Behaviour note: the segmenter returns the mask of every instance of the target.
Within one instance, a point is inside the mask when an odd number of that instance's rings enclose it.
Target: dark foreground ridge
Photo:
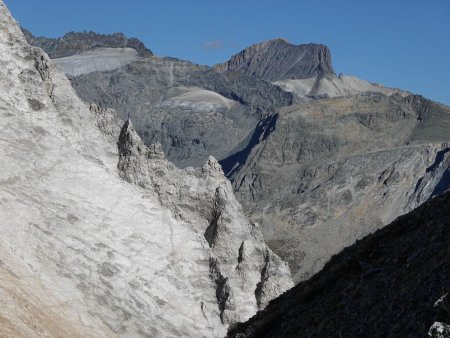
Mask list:
[[[247,322],[230,329],[229,335],[233,337],[404,337],[425,337],[435,321],[447,323],[450,318],[448,310],[448,299],[442,297],[448,292],[450,279],[450,191],[442,196],[436,197],[410,213],[399,218],[390,225],[363,239],[332,258],[322,271],[309,280],[303,282],[270,303],[268,307],[256,315]],[[437,331],[436,327],[437,323],[430,332]],[[438,308],[445,304],[441,313]]]
[[[70,32],[59,38],[54,39],[43,37],[35,37],[32,33],[25,29],[21,28],[29,45],[40,47],[52,58],[58,58],[71,56],[86,51],[97,48],[131,48],[136,50],[140,56],[145,57],[152,56],[153,54],[141,41],[135,38],[127,38],[123,33],[105,34],[100,34],[93,32]]]

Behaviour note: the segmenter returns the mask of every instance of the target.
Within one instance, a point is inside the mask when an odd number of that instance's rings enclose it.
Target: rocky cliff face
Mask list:
[[[405,96],[412,94],[395,88],[389,88],[379,84],[371,83],[353,76],[340,75],[336,76],[332,66],[331,53],[325,45],[311,44],[293,45],[282,39],[275,39],[256,44],[247,48],[235,55],[227,62],[214,66],[215,70],[221,73],[232,72],[237,72],[259,77],[280,87],[287,92],[293,93],[295,99],[301,101],[307,98],[322,98],[355,95],[368,92],[379,92],[387,95],[398,94]]]
[[[154,54],[139,40],[135,38],[127,38],[123,33],[105,34],[100,34],[93,32],[70,32],[61,37],[56,39],[41,37],[35,37],[32,33],[25,29],[21,28],[26,39],[29,44],[43,49],[51,58],[58,58],[67,57],[82,53],[91,50],[99,48],[130,48],[136,50],[141,57],[148,57]]]
[[[395,222],[358,242],[330,260],[323,270],[311,279],[301,283],[280,297],[270,303],[266,310],[260,312],[249,321],[234,328],[229,332],[232,337],[395,337],[425,337],[429,331],[431,337],[448,337],[448,325],[444,324],[450,321],[448,298],[450,270],[450,238],[448,234],[450,227],[449,211],[450,207],[450,192],[442,196],[434,198],[409,214],[398,218]]]
[[[449,166],[448,141],[450,137],[450,109],[418,96],[403,97],[396,95],[389,97],[379,94],[367,94],[358,96],[312,101],[284,108],[261,123],[243,151],[221,162],[227,174],[232,180],[238,198],[251,219],[261,224],[265,238],[274,251],[288,260],[297,282],[307,278],[320,270],[330,257],[360,238],[387,224],[400,215],[415,208],[432,196],[441,193],[449,187],[448,170]]]
[[[75,94],[67,79],[42,50],[29,46],[4,4],[0,1],[0,126],[3,132],[0,141],[0,216],[1,222],[0,255],[0,305],[1,315],[0,336],[126,337],[149,336],[224,336],[227,325],[250,316],[274,297],[292,285],[286,265],[265,246],[258,228],[247,221],[234,197],[229,184],[212,158],[203,169],[179,170],[166,160],[157,145],[147,149],[128,122],[120,131],[120,124],[114,112],[92,105],[90,110]]]
[[[293,45],[282,39],[274,39],[250,46],[234,56],[228,61],[222,64],[216,65],[215,69],[220,72],[234,71],[257,76],[271,82],[279,80],[292,79],[301,79],[330,74],[334,74],[331,59],[331,54],[329,50],[326,46],[317,44],[311,44]]]
[[[169,208],[179,219],[189,224],[196,223],[197,231],[202,232],[211,250],[209,266],[217,287],[216,294],[218,299],[221,319],[225,323],[234,323],[239,317],[248,315],[258,308],[264,308],[269,301],[293,285],[289,278],[288,268],[265,244],[257,225],[248,223],[243,214],[241,207],[234,197],[230,182],[226,179],[219,164],[213,157],[209,158],[205,166],[200,169],[179,169],[165,159],[164,154],[159,143],[147,148],[133,128],[129,120],[123,126],[119,139],[119,172],[122,178],[156,193],[162,205]],[[249,297],[253,292],[255,297]]]

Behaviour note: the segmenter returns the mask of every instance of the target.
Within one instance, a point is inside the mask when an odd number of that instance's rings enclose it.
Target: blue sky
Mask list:
[[[211,65],[225,60],[248,45],[272,38],[283,37],[296,44],[312,42],[327,44],[331,50],[335,71],[353,75],[389,86],[405,89],[450,105],[450,0],[444,0],[333,0],[312,1],[264,0],[154,0],[4,0],[17,20],[36,35],[55,37],[60,36],[69,31],[93,30],[101,33],[121,32],[140,39],[157,55],[172,56],[198,63]]]

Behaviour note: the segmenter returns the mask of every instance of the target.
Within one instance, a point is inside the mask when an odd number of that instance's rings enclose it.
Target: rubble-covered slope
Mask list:
[[[248,318],[271,299],[292,286],[287,266],[265,246],[258,228],[247,221],[233,195],[230,184],[212,158],[202,169],[178,170],[159,153],[155,161],[129,124],[125,124],[117,147],[120,125],[113,113],[93,105],[90,110],[76,95],[69,82],[42,50],[29,46],[4,4],[0,2],[0,124],[2,131],[0,142],[0,274],[0,336],[50,337],[223,336],[228,324]]]
[[[399,218],[391,224],[356,243],[331,259],[324,269],[311,279],[301,283],[280,297],[270,303],[266,310],[260,312],[250,320],[233,328],[229,334],[234,337],[426,337],[429,330],[432,337],[449,337],[449,326],[439,322],[450,323],[450,309],[448,296],[450,275],[450,192],[442,196],[436,197],[410,213]]]
[[[320,270],[330,257],[360,238],[387,224],[400,215],[412,210],[432,196],[440,193],[450,186],[449,172],[450,109],[419,96],[411,96],[404,98],[399,95],[388,96],[373,94],[310,101],[283,108],[260,124],[244,150],[220,162],[232,180],[238,198],[251,219],[261,224],[265,238],[271,248],[288,261],[296,281],[304,280]]]

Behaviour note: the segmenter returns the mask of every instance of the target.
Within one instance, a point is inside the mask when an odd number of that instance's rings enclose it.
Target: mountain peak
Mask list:
[[[285,39],[281,38],[277,38],[252,45],[232,57],[228,62],[214,66],[218,72],[235,71],[260,77],[268,81],[275,81],[287,79],[301,79],[330,74],[334,74],[331,59],[331,53],[327,46],[313,43],[296,45],[290,43]]]

